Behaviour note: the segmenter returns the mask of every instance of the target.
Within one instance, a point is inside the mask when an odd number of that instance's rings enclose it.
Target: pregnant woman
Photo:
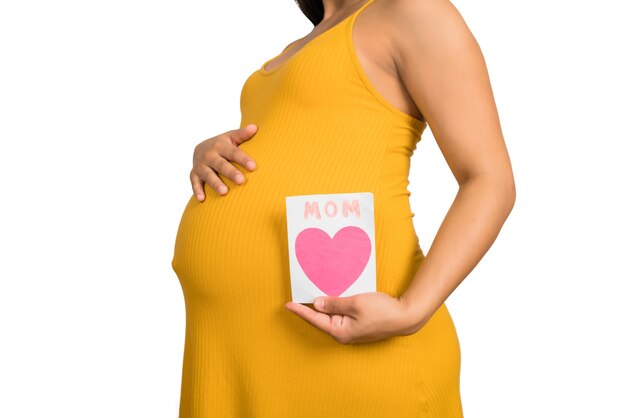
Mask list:
[[[299,0],[300,8],[315,26],[311,33],[294,42],[248,77],[241,90],[241,127],[206,140],[196,147],[191,178],[194,191],[180,220],[172,264],[182,286],[186,308],[186,332],[180,407],[180,418],[231,417],[429,417],[454,418],[463,416],[460,392],[460,348],[455,326],[444,302],[487,252],[513,207],[516,189],[483,56],[477,43],[454,6],[446,0]],[[347,296],[323,296],[313,304],[292,303],[285,198],[289,195],[371,192],[374,197],[376,291]],[[428,125],[459,185],[459,191],[426,256],[414,231],[408,190],[410,158]]]

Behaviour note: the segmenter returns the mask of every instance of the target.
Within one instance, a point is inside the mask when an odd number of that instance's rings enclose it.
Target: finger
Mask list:
[[[322,312],[333,314],[350,315],[348,316],[356,317],[357,313],[357,310],[355,306],[353,297],[317,297],[315,301],[314,305],[316,309]]]
[[[233,166],[229,161],[218,154],[215,158],[210,161],[209,166],[219,173],[222,174],[233,182],[237,184],[241,184],[245,181],[245,177],[243,173]]]
[[[343,322],[343,319],[346,317],[343,315],[331,315],[331,325],[336,328],[340,328],[342,326]]]
[[[192,184],[200,183],[202,192],[204,192],[204,185],[201,183],[206,183],[216,192],[223,195],[229,190],[212,168],[205,165],[200,165],[193,168],[190,175]]]
[[[196,170],[200,172],[200,176],[204,181],[207,184],[216,192],[221,195],[227,194],[228,188],[214,171],[214,170],[207,166],[202,166]]]
[[[199,201],[204,201],[205,196],[204,193],[204,181],[196,174],[194,170],[192,170],[190,174],[190,180],[192,185],[192,189],[194,194]]]
[[[284,306],[288,309],[293,312],[312,325],[323,331],[332,335],[333,328],[329,315],[316,311],[304,305],[297,303],[289,302]]]
[[[253,137],[256,133],[258,129],[257,125],[253,124],[249,124],[244,127],[226,132],[226,134],[231,140],[235,145],[239,145]]]
[[[236,146],[231,146],[222,152],[222,155],[231,161],[235,162],[240,165],[251,171],[256,168],[256,162],[240,148]]]

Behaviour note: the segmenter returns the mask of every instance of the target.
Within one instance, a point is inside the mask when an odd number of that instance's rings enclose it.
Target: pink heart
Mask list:
[[[324,230],[316,228],[305,229],[298,234],[295,243],[296,256],[307,277],[321,290],[326,294],[332,296],[339,296],[358,279],[368,262],[371,254],[371,242],[369,237],[363,229],[355,226],[341,228],[332,239]]]

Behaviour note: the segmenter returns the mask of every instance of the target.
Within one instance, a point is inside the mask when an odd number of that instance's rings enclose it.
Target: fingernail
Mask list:
[[[318,298],[314,300],[314,306],[317,308],[323,308],[324,304],[324,299],[322,298]]]
[[[243,175],[239,174],[237,174],[235,178],[236,178],[236,181],[240,183],[241,181],[242,183],[244,179]]]
[[[252,161],[248,161],[247,164],[247,168],[250,169],[254,169],[255,167],[255,163]]]
[[[222,194],[226,193],[227,189],[227,187],[226,186],[223,186],[219,187],[220,194],[221,192]]]

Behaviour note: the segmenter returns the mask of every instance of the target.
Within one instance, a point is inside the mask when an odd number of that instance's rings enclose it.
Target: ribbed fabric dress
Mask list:
[[[460,348],[455,328],[445,303],[418,333],[366,344],[341,344],[284,307],[291,297],[285,197],[306,194],[372,192],[374,196],[376,269],[377,290],[398,297],[405,291],[424,259],[413,225],[408,191],[410,159],[427,124],[396,108],[374,89],[360,65],[353,45],[352,30],[357,15],[374,0],[368,0],[355,13],[311,40],[276,69],[265,70],[265,63],[246,80],[241,91],[241,127],[254,122],[259,129],[253,138],[239,146],[258,163],[253,173],[239,166],[247,181],[241,186],[221,176],[230,191],[223,197],[205,185],[206,201],[200,202],[191,196],[180,221],[172,263],[183,290],[186,309],[186,326],[180,407],[180,418],[237,417],[363,418],[370,417],[429,417],[452,418],[462,417],[460,393]]]

